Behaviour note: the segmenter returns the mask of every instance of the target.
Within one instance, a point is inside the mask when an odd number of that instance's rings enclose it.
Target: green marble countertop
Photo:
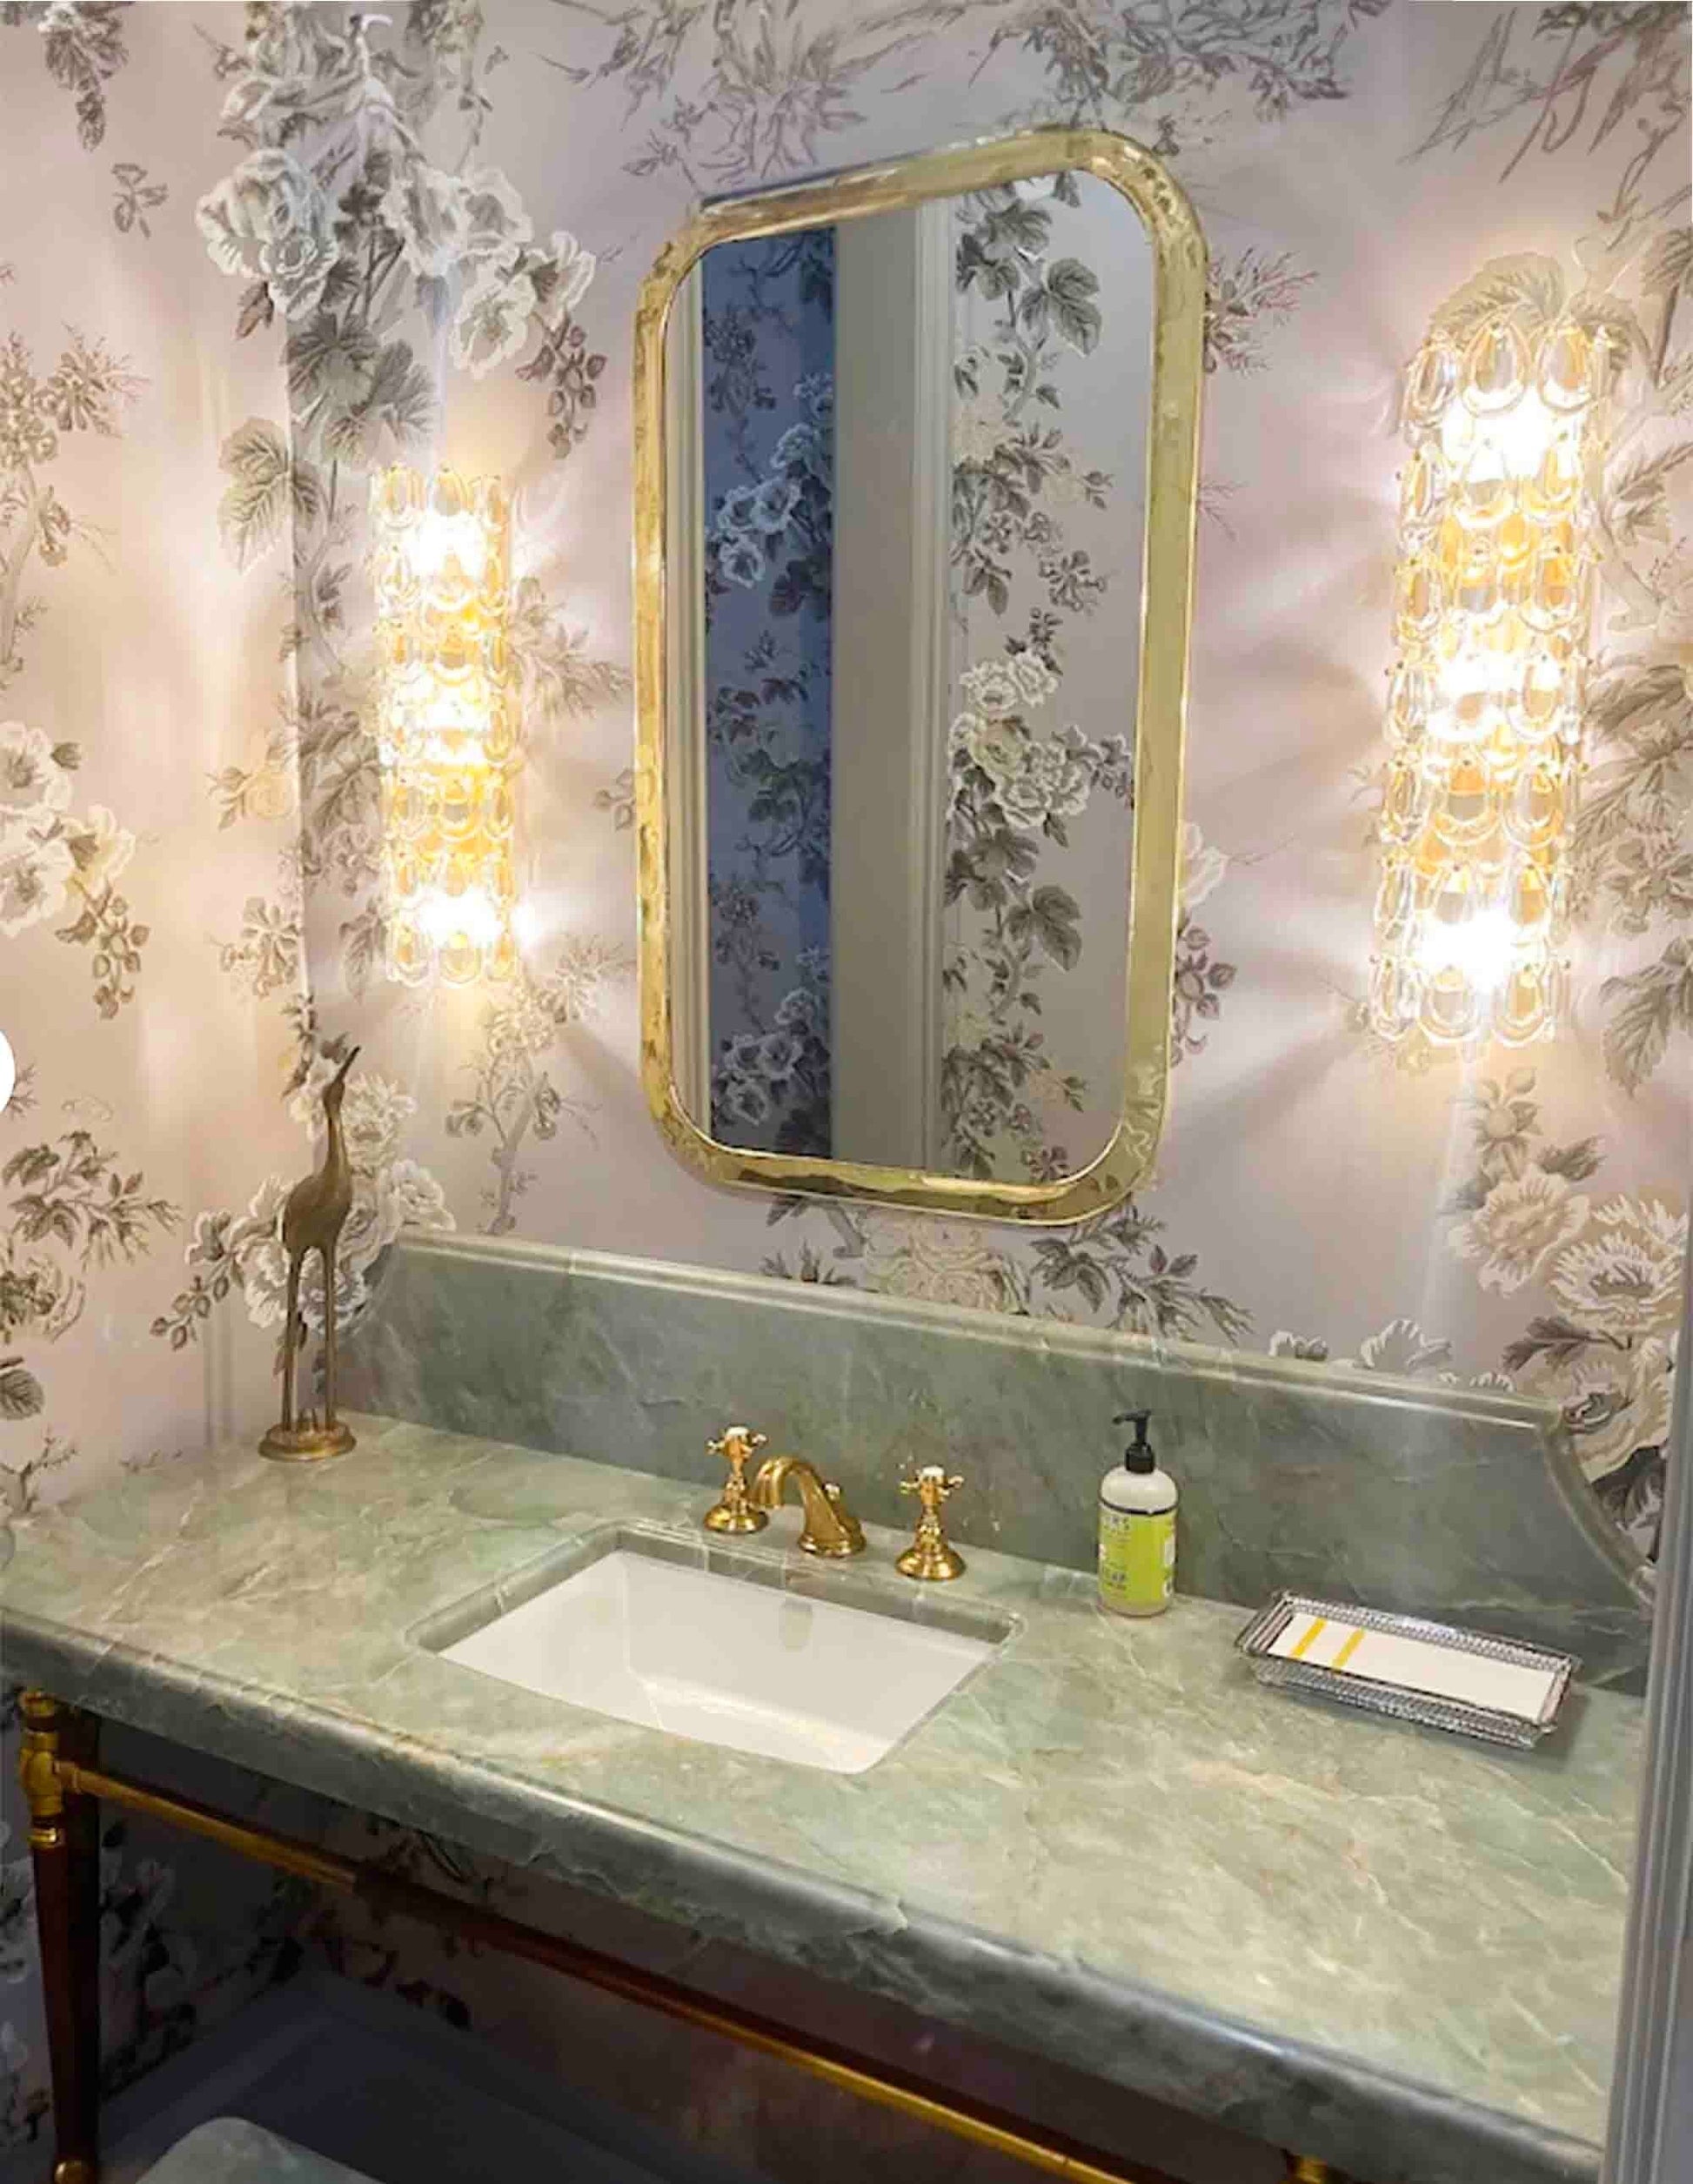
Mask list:
[[[1639,1701],[1582,1692],[1543,1749],[1523,1755],[1311,1705],[1257,1685],[1232,1649],[1241,1611],[1189,1598],[1150,1624],[1102,1616],[1085,1576],[977,1549],[948,1598],[1008,1610],[1019,1625],[1000,1656],[874,1768],[847,1777],[685,1741],[490,1682],[421,1648],[414,1627],[598,1527],[655,1524],[710,1551],[696,1522],[711,1496],[652,1475],[377,1419],[358,1420],[359,1449],[321,1471],[269,1464],[241,1447],[138,1473],[78,1504],[24,1519],[0,1586],[5,1671],[101,1713],[727,1938],[1332,2161],[1377,2184],[1529,2184],[1596,2178],[1612,2048],[1641,1742]],[[933,1599],[892,1571],[896,1536],[876,1530],[843,1582],[919,1617]],[[792,1512],[734,1551],[781,1558],[798,1526]],[[843,1579],[793,1554],[789,1581],[826,1592]]]

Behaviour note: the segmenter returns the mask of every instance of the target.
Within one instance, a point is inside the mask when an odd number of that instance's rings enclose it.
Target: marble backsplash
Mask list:
[[[1178,1583],[1183,1591],[1253,1607],[1281,1585],[1455,1619],[1576,1651],[1589,1680],[1629,1684],[1643,1671],[1649,1628],[1641,1574],[1583,1487],[1555,1411],[1512,1397],[1057,1323],[876,1296],[865,1292],[516,1243],[417,1236],[399,1243],[348,1359],[347,1403],[400,1418],[714,1485],[723,1469],[705,1444],[728,1423],[745,1422],[815,1463],[867,1520],[897,1526],[911,1521],[898,1481],[912,1464],[943,1460],[967,1481],[947,1510],[954,1538],[1079,1569],[1093,1564],[1097,1480],[1126,1437],[1115,1413],[1150,1410],[1154,1443],[1183,1491]]]

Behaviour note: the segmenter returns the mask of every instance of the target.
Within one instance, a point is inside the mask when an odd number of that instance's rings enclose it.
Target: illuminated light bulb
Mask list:
[[[445,469],[427,479],[399,465],[371,481],[379,667],[377,739],[383,767],[383,817],[389,972],[402,982],[419,986],[435,976],[453,986],[511,975],[519,963],[513,938],[515,801],[512,779],[521,760],[520,720],[509,691],[507,540],[509,505],[498,480],[468,481]]]
[[[1430,976],[1442,973],[1458,973],[1476,995],[1488,995],[1502,986],[1511,967],[1516,947],[1516,931],[1509,914],[1502,907],[1486,908],[1454,919],[1445,916],[1438,907],[1418,937],[1415,953],[1417,967]]]
[[[1469,529],[1487,529],[1499,524],[1511,512],[1515,500],[1512,474],[1496,439],[1489,434],[1477,439],[1464,466],[1454,502],[1458,522]]]

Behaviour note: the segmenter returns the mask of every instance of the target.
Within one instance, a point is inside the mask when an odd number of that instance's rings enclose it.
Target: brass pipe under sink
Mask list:
[[[37,1692],[25,1695],[31,1730],[23,1772],[37,1829],[30,1839],[38,1854],[65,1856],[70,1832],[57,1824],[66,1800],[105,1800],[208,1839],[245,1857],[362,1900],[377,1911],[403,1914],[580,1980],[586,1984],[773,2057],[836,2087],[1075,2184],[1178,2184],[1176,2180],[1152,2168],[1125,2169],[1111,2157],[964,2095],[942,2091],[916,2076],[826,2040],[804,2037],[779,2022],[726,2000],[707,1999],[673,1980],[392,1873],[372,1862],[352,1859],[72,1759],[82,1718]],[[70,1966],[59,1920],[41,1920],[42,1973],[50,2006],[69,1993]],[[55,2169],[61,2184],[97,2184],[98,2163],[90,2130],[83,2157]],[[1288,2177],[1300,2184],[1344,2184],[1339,2175],[1311,2158],[1288,2156]],[[97,2055],[97,2023],[90,2028]]]

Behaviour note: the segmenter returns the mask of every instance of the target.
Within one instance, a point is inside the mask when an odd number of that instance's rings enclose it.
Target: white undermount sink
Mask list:
[[[539,1693],[677,1736],[840,1772],[857,1773],[871,1767],[994,1652],[1013,1625],[982,1610],[965,1612],[980,1635],[783,1589],[780,1567],[741,1558],[733,1575],[680,1562],[621,1531],[590,1559],[512,1607],[434,1649],[446,1660]]]

